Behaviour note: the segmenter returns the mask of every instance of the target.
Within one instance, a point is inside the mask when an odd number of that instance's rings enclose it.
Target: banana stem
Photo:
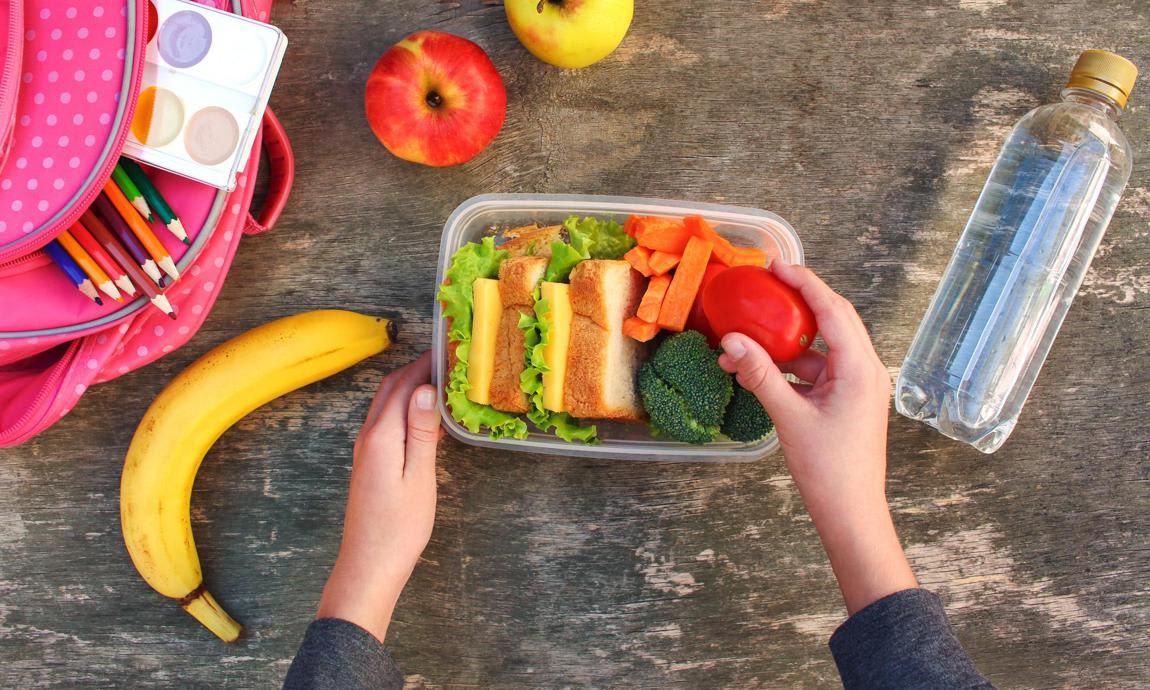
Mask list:
[[[207,590],[201,585],[198,589],[181,601],[181,607],[222,640],[229,643],[236,641],[242,631],[242,626],[229,616]]]

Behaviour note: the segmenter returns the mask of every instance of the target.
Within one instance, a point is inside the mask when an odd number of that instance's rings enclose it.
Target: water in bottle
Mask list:
[[[897,411],[988,453],[996,451],[1010,434],[1128,180],[1132,165],[1131,149],[1117,122],[1138,73],[1133,64],[1114,53],[1092,50],[1080,55],[1060,103],[1046,105],[1029,112],[1014,128],[1001,151],[902,366],[895,394]]]

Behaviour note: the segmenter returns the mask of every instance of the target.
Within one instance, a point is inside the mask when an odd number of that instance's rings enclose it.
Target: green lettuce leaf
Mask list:
[[[491,438],[526,438],[528,431],[526,422],[521,418],[472,401],[466,395],[470,387],[467,377],[467,372],[471,340],[474,302],[473,287],[475,279],[497,277],[500,263],[507,255],[506,251],[496,249],[493,238],[487,237],[480,243],[470,243],[459,249],[452,258],[452,263],[446,274],[446,281],[439,291],[443,315],[451,320],[448,336],[449,341],[457,343],[456,364],[449,373],[446,389],[446,395],[453,419],[462,424],[473,433],[477,433],[484,427],[489,428]]]
[[[454,342],[470,341],[474,303],[473,296],[473,285],[476,279],[497,277],[500,264],[507,256],[508,252],[495,247],[494,238],[486,237],[479,243],[469,243],[460,248],[453,256],[451,265],[445,276],[445,284],[440,287],[438,298],[441,302],[443,316],[451,320],[449,339]]]
[[[580,220],[577,216],[571,216],[564,221],[563,225],[569,237],[569,243],[561,242],[553,242],[551,246],[551,257],[544,278],[547,282],[566,282],[573,268],[583,260],[594,259],[618,259],[635,246],[635,240],[627,235],[620,224],[611,220],[601,220],[589,217]]]
[[[626,234],[620,224],[612,220],[604,220],[588,217],[580,220],[574,215],[565,220],[563,224],[569,235],[571,244],[584,258],[597,259],[621,259],[624,254],[635,246],[635,240]]]
[[[570,244],[564,242],[556,241],[551,244],[551,256],[543,279],[548,282],[567,282],[571,272],[576,265],[590,257],[582,253]]]
[[[521,314],[518,326],[524,332],[526,364],[520,378],[521,388],[528,397],[530,410],[527,414],[529,420],[545,433],[553,430],[557,436],[567,442],[579,441],[592,445],[599,443],[596,426],[581,426],[577,420],[566,413],[556,413],[545,409],[543,402],[543,373],[548,371],[544,356],[545,348],[550,339],[551,323],[547,316],[550,310],[549,302],[541,297],[538,287],[535,292],[534,314]]]

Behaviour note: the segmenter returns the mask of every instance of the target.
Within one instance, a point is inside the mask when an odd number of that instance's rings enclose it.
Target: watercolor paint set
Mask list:
[[[228,191],[234,188],[237,173],[244,170],[286,48],[287,37],[274,26],[182,0],[148,0],[149,30],[142,84],[124,154],[139,161]]]

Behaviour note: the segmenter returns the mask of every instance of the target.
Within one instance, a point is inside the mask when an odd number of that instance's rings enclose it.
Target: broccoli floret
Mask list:
[[[704,426],[717,426],[721,424],[725,410],[731,398],[733,389],[731,377],[718,364],[719,352],[710,348],[705,336],[696,331],[686,331],[665,339],[649,361],[661,380],[681,396],[691,416]]]
[[[699,444],[713,441],[717,435],[733,390],[732,378],[718,366],[718,352],[709,347],[704,336],[698,332],[688,331],[670,337],[663,341],[653,356],[641,367],[639,375],[639,391],[655,433],[678,441]]]
[[[719,430],[717,426],[708,427],[701,424],[691,416],[683,398],[679,395],[657,375],[649,361],[640,368],[639,377],[639,387],[644,406],[650,418],[653,433],[683,442],[701,444],[713,441]]]
[[[751,442],[759,440],[771,432],[774,426],[772,421],[763,407],[753,394],[740,386],[736,385],[722,424],[721,430],[724,435],[736,442]]]

